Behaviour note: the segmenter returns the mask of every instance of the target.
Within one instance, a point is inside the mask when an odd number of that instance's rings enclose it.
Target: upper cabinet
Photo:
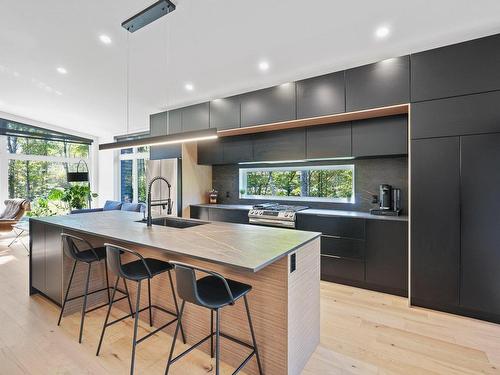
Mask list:
[[[347,70],[345,74],[346,86],[346,110],[347,112],[406,103],[410,102],[410,61],[409,56],[402,56]]]
[[[283,121],[294,120],[296,116],[295,83],[287,83],[282,85],[247,93],[241,95],[241,127],[273,123]]]
[[[182,131],[186,132],[207,129],[209,128],[210,110],[210,106],[208,102],[206,102],[183,108],[182,113]]]
[[[500,34],[418,53],[411,56],[411,75],[412,79],[411,96],[412,102],[490,91],[500,89]]]
[[[167,112],[165,111],[166,112],[162,112],[150,115],[150,135],[152,136],[156,136],[167,135]]]
[[[399,115],[395,116],[385,117],[356,121],[352,123],[352,156],[358,157],[369,156],[394,155],[399,155],[408,154],[407,145],[408,141],[407,128],[407,115]]]
[[[343,123],[306,128],[306,157],[309,159],[320,158],[347,157],[351,156],[351,122]]]
[[[182,113],[183,109],[179,108],[174,110],[168,111],[167,132],[167,134],[174,134],[182,132]]]
[[[297,118],[300,119],[335,114],[345,112],[345,73],[343,71],[303,80],[296,82],[297,108]]]
[[[253,161],[270,161],[293,160],[300,160],[304,159],[306,154],[305,147],[306,132],[304,128],[298,129],[260,133],[255,135],[253,139]]]
[[[210,128],[217,128],[217,130],[222,130],[236,128],[240,128],[240,103],[241,99],[240,96],[234,96],[232,97],[212,100],[210,103]]]

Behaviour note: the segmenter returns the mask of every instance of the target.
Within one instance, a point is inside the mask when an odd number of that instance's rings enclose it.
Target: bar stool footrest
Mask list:
[[[100,292],[114,289],[111,287],[105,287],[100,289],[92,291],[87,293],[87,296]],[[68,302],[81,298],[85,297],[85,293],[81,295],[72,297],[67,299],[66,302]],[[127,294],[126,292],[120,289],[115,290],[126,296]],[[109,303],[105,304],[108,305],[109,305]],[[115,302],[117,301],[116,299]]]

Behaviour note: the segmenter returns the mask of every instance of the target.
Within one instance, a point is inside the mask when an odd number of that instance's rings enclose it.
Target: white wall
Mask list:
[[[99,195],[97,202],[99,203],[93,206],[95,207],[102,207],[106,200],[115,200],[119,197],[118,186],[118,174],[116,166],[118,155],[116,150],[105,150],[103,151],[97,151],[98,154],[97,159],[98,160],[97,171],[98,180],[97,191]],[[98,143],[105,143],[112,142],[114,138],[110,137],[108,138],[99,138]],[[97,144],[95,149],[98,149]]]

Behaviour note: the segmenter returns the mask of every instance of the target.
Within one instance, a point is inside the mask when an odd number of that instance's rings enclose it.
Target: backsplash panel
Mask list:
[[[403,214],[407,214],[408,206],[408,157],[389,157],[385,158],[374,158],[324,162],[304,163],[299,165],[336,165],[355,164],[355,203],[331,203],[325,202],[285,201],[281,200],[277,202],[284,204],[306,205],[312,208],[334,209],[367,212],[372,208],[376,208],[377,205],[371,203],[372,199],[372,195],[378,195],[379,185],[386,183],[391,185],[396,188],[400,188],[402,192],[402,200]],[[239,165],[219,165],[213,167],[212,175],[213,177],[213,188],[219,192],[219,203],[224,204],[247,204],[252,205],[261,202],[268,202],[273,200],[239,199]],[[251,167],[246,164],[245,167]]]

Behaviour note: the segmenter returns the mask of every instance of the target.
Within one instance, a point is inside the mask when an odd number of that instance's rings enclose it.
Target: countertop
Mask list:
[[[149,228],[143,223],[135,222],[142,219],[143,215],[139,213],[119,211],[104,211],[99,212],[37,218],[31,218],[32,221],[54,225],[67,229],[101,237],[111,241],[116,241],[149,247],[202,260],[235,267],[249,271],[256,272],[285,256],[296,249],[320,236],[318,232],[292,231],[285,229],[239,224],[215,222],[183,229],[154,225]]]
[[[341,210],[319,209],[307,209],[299,212],[297,214],[316,215],[322,216],[341,217],[353,218],[368,219],[378,220],[397,221],[408,221],[408,216],[404,215],[396,216],[389,216],[373,215],[368,212],[353,211]],[[221,209],[248,210],[252,209],[252,205],[220,204],[197,204],[192,206],[202,207],[217,208]]]

